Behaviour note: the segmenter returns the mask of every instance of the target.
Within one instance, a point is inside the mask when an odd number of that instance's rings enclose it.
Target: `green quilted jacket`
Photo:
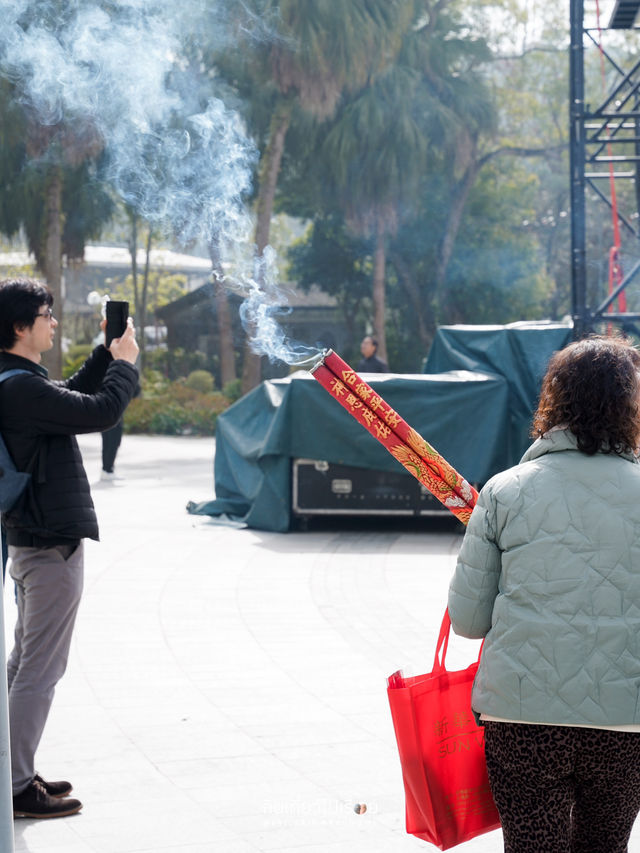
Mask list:
[[[579,452],[572,432],[560,429],[533,443],[520,464],[493,477],[482,490],[468,526],[450,587],[448,605],[454,631],[466,637],[486,639],[473,691],[471,704],[477,713],[526,722],[600,726],[640,724],[640,467],[634,457],[600,453],[592,457]]]

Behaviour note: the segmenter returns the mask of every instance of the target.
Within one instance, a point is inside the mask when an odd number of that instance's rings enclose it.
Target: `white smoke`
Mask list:
[[[218,97],[210,96],[204,105],[199,101],[202,84],[180,60],[185,33],[193,40],[199,27],[214,24],[220,45],[227,39],[225,5],[215,0],[177,4],[172,0],[122,0],[102,4],[77,0],[2,0],[2,26],[0,30],[0,73],[15,83],[17,96],[41,123],[55,129],[59,123],[86,123],[101,136],[108,157],[110,178],[119,195],[148,221],[169,226],[184,246],[200,239],[215,246],[228,273],[229,286],[247,296],[240,313],[256,352],[291,364],[318,351],[289,343],[274,316],[274,307],[284,302],[275,275],[275,261],[271,250],[257,261],[253,244],[253,220],[245,203],[258,153],[239,115]]]

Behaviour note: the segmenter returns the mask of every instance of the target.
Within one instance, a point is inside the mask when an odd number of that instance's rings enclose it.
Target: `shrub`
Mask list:
[[[165,393],[170,383],[160,371],[149,368],[145,368],[142,377],[142,386],[146,396],[153,396],[159,394]]]
[[[143,383],[143,396],[132,400],[125,414],[124,424],[126,433],[151,433],[171,435],[187,434],[214,435],[218,415],[230,405],[230,401],[223,394],[214,391],[202,393],[187,386],[183,380],[171,383],[163,387],[156,386],[148,393],[147,384]]]
[[[183,434],[186,430],[189,424],[189,418],[188,414],[182,407],[177,404],[169,404],[154,412],[150,420],[149,428],[152,433],[170,435]]]
[[[124,431],[128,433],[147,433],[151,432],[150,426],[151,420],[157,409],[156,400],[139,397],[131,401],[125,412],[124,419]]]
[[[82,366],[93,349],[91,344],[85,345],[71,345],[65,355],[62,369],[62,373],[64,380],[75,374]]]
[[[185,381],[185,385],[189,388],[202,393],[208,393],[213,391],[215,383],[213,375],[208,370],[195,370],[190,373]]]
[[[217,357],[209,356],[197,350],[189,351],[179,347],[168,350],[158,350],[145,353],[145,362],[147,366],[161,372],[165,376],[172,380],[187,376],[193,371],[206,370],[214,374],[217,363]]]
[[[226,383],[223,388],[223,395],[232,403],[239,399],[242,395],[242,382],[240,378],[237,378]]]
[[[211,409],[206,409],[194,409],[189,412],[190,427],[192,434],[205,435],[214,435],[217,421],[219,413]]]

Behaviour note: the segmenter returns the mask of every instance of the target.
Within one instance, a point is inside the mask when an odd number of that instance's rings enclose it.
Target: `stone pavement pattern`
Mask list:
[[[223,527],[185,513],[186,501],[212,498],[212,439],[125,436],[116,467],[125,479],[112,484],[98,483],[100,437],[86,436],[80,439],[101,523],[102,542],[87,544],[85,590],[68,671],[60,684],[40,750],[38,770],[47,778],[70,778],[85,808],[78,816],[51,821],[15,821],[16,853],[254,853],[259,850],[298,853],[383,853],[437,849],[405,834],[402,784],[385,689],[385,678],[397,668],[416,673],[428,671],[460,536],[454,527],[434,532],[396,529],[380,524],[280,534]],[[456,848],[461,853],[500,853],[502,844],[499,830]],[[467,665],[477,651],[477,644],[456,639],[449,654],[451,667]],[[9,584],[5,596],[7,646],[15,612]],[[640,831],[636,830],[630,853],[640,853]],[[355,814],[355,803],[367,803],[366,814]]]

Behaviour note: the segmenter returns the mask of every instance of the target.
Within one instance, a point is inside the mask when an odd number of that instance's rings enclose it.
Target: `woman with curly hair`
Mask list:
[[[534,442],[518,465],[493,477],[482,490],[468,526],[449,591],[449,611],[456,633],[485,641],[472,696],[472,708],[485,727],[485,747],[491,787],[502,821],[505,853],[624,853],[640,804],[640,468],[636,454],[640,443],[640,354],[623,339],[592,337],[572,344],[552,357],[543,382],[539,405],[533,423]]]

